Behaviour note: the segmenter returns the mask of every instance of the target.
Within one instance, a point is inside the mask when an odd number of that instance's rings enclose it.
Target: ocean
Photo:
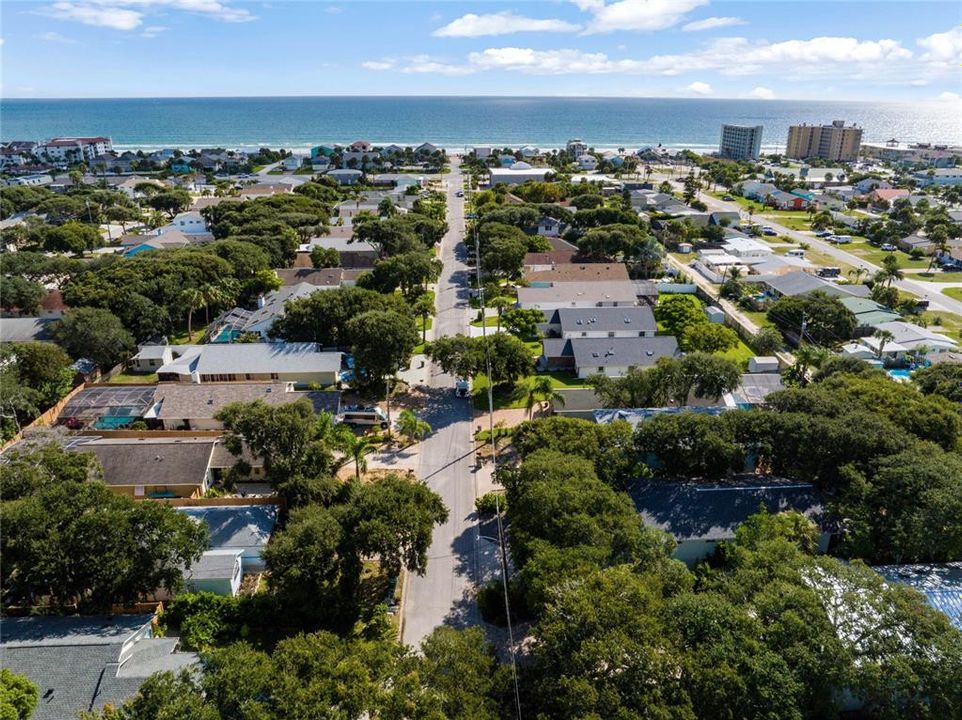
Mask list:
[[[310,97],[0,100],[0,138],[4,140],[40,140],[56,136],[101,135],[112,137],[115,148],[212,147],[242,148],[264,146],[303,150],[320,143],[348,143],[361,138],[379,144],[414,144],[427,141],[456,152],[474,144],[532,145],[544,148],[560,147],[570,138],[581,138],[596,148],[636,147],[651,145],[702,150],[716,148],[722,123],[763,124],[763,148],[769,151],[783,149],[790,123],[822,123],[838,119],[864,127],[864,141],[884,141],[894,137],[901,141],[962,144],[962,127],[958,103],[813,102],[809,101],[706,99],[515,97],[350,97]]]

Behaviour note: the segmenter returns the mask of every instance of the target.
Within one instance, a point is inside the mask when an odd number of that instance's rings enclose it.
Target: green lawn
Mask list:
[[[734,199],[730,202],[735,202],[744,209],[754,208],[756,214],[763,212],[767,209],[763,204],[757,202],[743,197],[732,195]],[[721,200],[724,195],[729,194],[727,191],[716,191],[705,193],[712,197]]]
[[[808,213],[797,211],[764,211],[760,217],[756,214],[756,221],[764,223],[764,219],[770,219],[790,229],[797,231],[805,231],[810,230],[810,219]]]
[[[571,373],[557,372],[546,372],[520,379],[514,386],[503,385],[495,388],[493,399],[495,410],[526,408],[527,398],[527,390],[534,382],[536,377],[545,376],[550,378],[554,387],[561,389],[585,387],[587,382]],[[474,380],[472,385],[474,408],[483,411],[488,409],[487,391],[488,387],[487,376],[480,374]]]
[[[929,258],[914,260],[907,254],[900,250],[892,251],[884,251],[872,245],[865,240],[853,238],[853,242],[838,247],[873,264],[880,265],[885,257],[892,255],[898,258],[900,266],[904,268],[910,268],[923,269],[928,267]]]
[[[486,316],[483,322],[479,320],[475,320],[471,322],[471,326],[478,327],[486,326],[487,327],[497,327],[499,319],[496,315],[492,316]]]
[[[805,250],[805,258],[817,266],[828,267],[840,267],[843,276],[853,267],[847,264],[823,251],[811,246]],[[798,247],[798,243],[790,247],[785,247],[775,248],[774,252],[779,255],[784,255],[793,247]]]
[[[152,384],[157,383],[158,378],[156,373],[147,374],[137,373],[138,374],[123,372],[103,382],[111,384]]]
[[[738,346],[727,351],[717,354],[740,365],[746,371],[749,359],[755,356],[754,351],[740,339]]]
[[[186,326],[179,328],[169,336],[169,342],[174,345],[191,344],[199,344],[203,337],[207,327],[201,322],[198,326],[194,324],[190,337],[188,337]]]
[[[740,309],[741,314],[753,322],[759,327],[775,327],[767,318],[766,312],[762,311],[752,311]]]
[[[312,167],[308,166],[301,166],[294,171],[293,175],[313,175],[314,171]]]
[[[941,292],[945,295],[956,300],[962,301],[962,288],[952,287],[954,288],[946,288]]]
[[[286,170],[281,168],[276,168],[267,172],[268,175],[273,175],[271,176],[280,175],[284,175],[286,172]]]
[[[955,340],[962,340],[962,317],[952,313],[937,311],[928,311],[922,314],[922,318],[927,322],[927,329],[934,332],[946,335]]]
[[[912,280],[916,280],[922,282],[942,283],[957,282],[962,282],[962,274],[958,273],[947,273],[939,271],[935,271],[931,273],[905,273],[905,279]]]

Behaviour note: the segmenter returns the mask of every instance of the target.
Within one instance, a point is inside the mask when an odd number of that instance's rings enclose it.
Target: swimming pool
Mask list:
[[[240,331],[229,326],[223,326],[210,341],[212,343],[230,343],[240,335]]]
[[[908,381],[911,377],[913,371],[908,369],[891,369],[886,372],[889,376],[898,381]]]

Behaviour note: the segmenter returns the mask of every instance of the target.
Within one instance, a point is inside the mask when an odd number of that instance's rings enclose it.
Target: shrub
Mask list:
[[[502,511],[506,511],[506,498],[502,493],[494,492],[489,492],[475,499],[475,503],[478,513],[483,514],[494,514],[499,507]]]

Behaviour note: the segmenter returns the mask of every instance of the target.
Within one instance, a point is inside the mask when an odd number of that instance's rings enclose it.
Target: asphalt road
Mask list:
[[[475,586],[488,578],[497,567],[496,547],[481,537],[474,506],[476,491],[471,399],[454,397],[454,378],[430,366],[426,391],[429,396],[424,417],[432,426],[434,432],[422,442],[418,476],[442,497],[449,512],[448,521],[435,529],[424,576],[408,574],[404,593],[402,641],[416,647],[436,627],[443,624],[460,627],[482,623],[471,593]],[[431,333],[436,337],[466,333],[471,317],[468,294],[470,269],[464,264],[464,200],[455,194],[463,186],[458,160],[452,158],[452,171],[447,177],[447,220],[450,229],[441,244],[442,274],[436,289],[436,311]]]

